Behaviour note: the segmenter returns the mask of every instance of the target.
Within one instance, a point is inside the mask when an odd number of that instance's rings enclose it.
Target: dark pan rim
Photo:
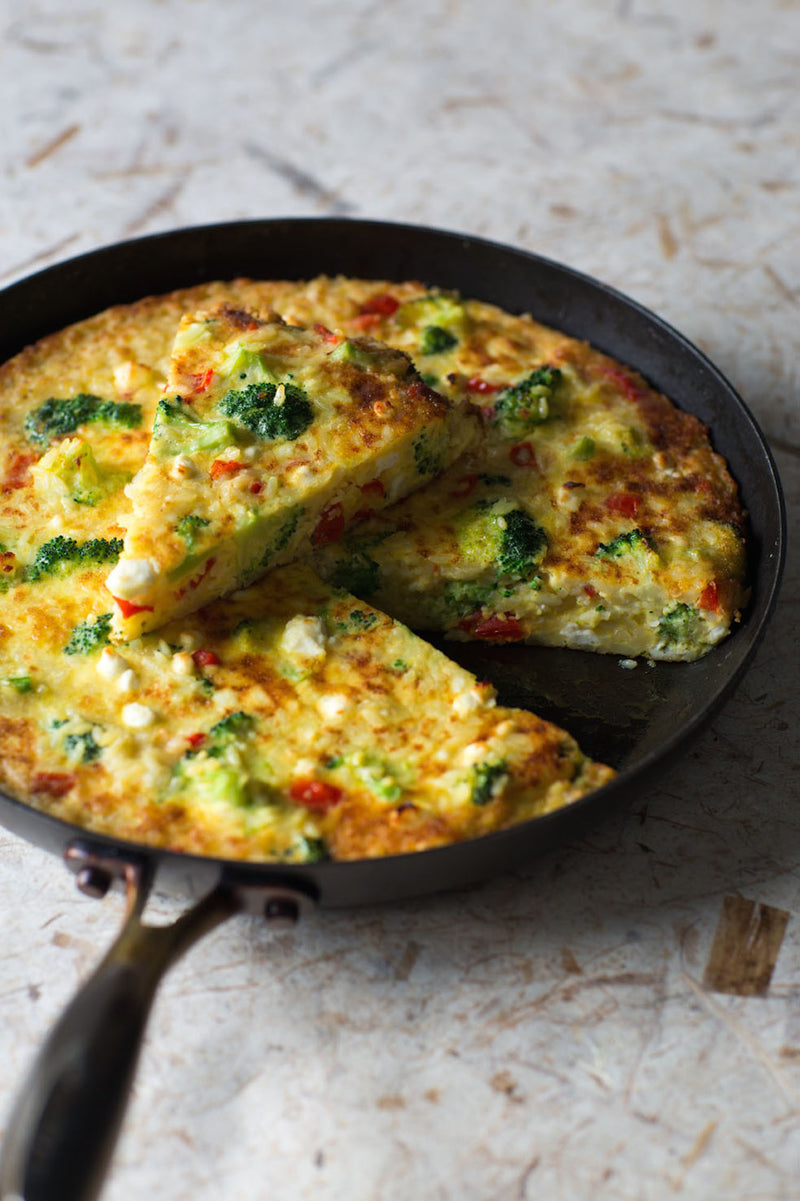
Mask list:
[[[156,858],[171,878],[215,872],[233,880],[257,882],[265,878],[304,882],[324,896],[338,875],[349,872],[357,886],[357,878],[374,879],[379,872],[388,880],[417,875],[413,870],[423,859],[435,876],[440,866],[444,887],[450,887],[448,866],[469,847],[480,848],[485,862],[497,864],[482,875],[531,857],[539,846],[552,845],[559,828],[568,822],[580,827],[582,820],[631,791],[703,728],[735,688],[763,637],[778,596],[785,554],[786,516],[780,482],[771,452],[751,411],[719,369],[682,334],[650,310],[609,285],[554,260],[490,240],[429,227],[353,218],[319,218],[287,217],[190,226],[102,246],[15,281],[0,292],[0,305],[10,306],[28,290],[44,283],[66,283],[75,272],[99,267],[117,255],[154,249],[198,236],[213,240],[231,233],[312,229],[335,233],[338,227],[449,243],[452,252],[475,250],[525,263],[534,271],[550,271],[621,306],[695,361],[727,404],[744,420],[750,453],[756,453],[771,490],[762,499],[767,509],[769,541],[760,548],[763,578],[741,626],[726,642],[736,649],[730,656],[722,686],[712,692],[706,704],[676,726],[674,733],[634,764],[623,767],[615,780],[564,808],[476,838],[416,852],[380,858],[298,864],[237,860],[195,855],[96,833],[0,793],[0,821],[53,851],[72,843],[83,843],[118,858]],[[62,325],[80,321],[116,303],[126,304],[142,297],[125,295],[125,280],[119,281],[117,299],[102,298],[97,305],[67,318]],[[4,360],[54,329],[34,331],[0,357]],[[430,880],[422,887],[405,890],[408,896],[437,890]],[[185,282],[176,278],[175,289],[203,280]],[[227,279],[248,273],[234,270]],[[685,665],[669,665],[679,672]],[[218,273],[204,278],[226,278]]]

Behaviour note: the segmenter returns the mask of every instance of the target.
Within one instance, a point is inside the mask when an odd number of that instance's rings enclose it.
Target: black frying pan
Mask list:
[[[118,880],[127,887],[128,911],[124,928],[108,955],[52,1032],[10,1120],[0,1173],[1,1201],[86,1201],[97,1196],[120,1123],[149,1007],[162,972],[199,937],[237,911],[261,912],[271,920],[293,920],[315,903],[347,907],[464,886],[521,864],[622,798],[641,794],[647,777],[665,765],[720,706],[742,674],[764,631],[776,599],[783,564],[785,519],[779,481],[766,443],[746,406],[709,360],[668,325],[609,287],[543,258],[477,239],[416,227],[339,219],[284,219],[235,223],[182,230],[108,247],[39,273],[0,292],[0,362],[40,337],[110,306],[218,278],[306,278],[322,273],[391,279],[416,278],[521,312],[587,340],[639,370],[659,389],[712,426],[715,447],[727,458],[749,511],[752,600],[743,623],[730,638],[699,662],[620,670],[616,657],[553,649],[446,644],[447,653],[497,686],[502,703],[526,706],[568,728],[587,753],[620,769],[617,780],[566,809],[483,838],[425,852],[379,860],[282,866],[250,864],[188,856],[94,835],[0,795],[0,820],[16,833],[66,857],[84,891],[101,897]],[[203,896],[173,927],[152,929],[139,920],[154,883]]]

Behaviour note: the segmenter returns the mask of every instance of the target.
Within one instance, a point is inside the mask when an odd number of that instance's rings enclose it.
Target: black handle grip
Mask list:
[[[155,991],[164,972],[193,942],[239,909],[239,903],[231,892],[219,887],[170,927],[145,927],[138,918],[143,904],[135,897],[124,927],[108,955],[67,1008],[42,1049],[9,1122],[0,1169],[0,1198],[4,1201],[95,1201],[100,1191],[125,1110],[146,1023]]]

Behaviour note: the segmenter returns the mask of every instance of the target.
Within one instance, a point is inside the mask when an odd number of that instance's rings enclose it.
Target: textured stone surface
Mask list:
[[[800,1148],[800,936],[797,615],[798,563],[792,560],[776,618],[748,676],[710,730],[633,806],[523,872],[463,894],[376,910],[318,914],[291,933],[271,935],[262,923],[241,917],[214,933],[173,970],[159,993],[127,1122],[105,1197],[200,1201],[317,1196],[325,1201],[502,1201],[687,1197],[763,1201],[795,1195]],[[539,251],[609,281],[663,315],[707,351],[748,400],[775,446],[795,527],[800,506],[800,404],[798,400],[800,261],[800,8],[789,0],[747,4],[578,0],[380,4],[265,6],[243,0],[100,5],[0,2],[0,284],[95,245],[174,226],[240,217],[335,213],[413,221],[479,233]],[[30,1058],[63,1004],[114,936],[122,902],[82,899],[60,864],[9,835],[0,835],[0,1124]],[[702,983],[724,895],[741,895],[791,914],[767,997],[722,996]],[[177,912],[174,902],[155,900],[160,920]]]

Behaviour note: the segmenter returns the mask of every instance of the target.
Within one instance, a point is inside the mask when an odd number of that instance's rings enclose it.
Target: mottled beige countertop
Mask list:
[[[800,822],[797,557],[791,558],[781,604],[751,671],[713,725],[663,779],[591,832],[519,872],[467,892],[379,909],[319,913],[289,932],[271,933],[262,921],[238,917],[205,940],[168,975],[157,1000],[132,1103],[104,1198],[108,1201],[282,1201],[309,1196],[326,1201],[621,1201],[678,1197],[720,1201],[770,1201],[797,1196],[800,1159]],[[101,4],[0,0],[0,284],[103,243],[172,227],[241,217],[340,214],[424,223],[488,236],[546,254],[607,281],[663,315],[710,355],[749,402],[775,449],[794,527],[800,507],[800,6],[793,1],[527,0],[265,5],[251,0],[146,0]],[[7,834],[0,835],[0,1128],[31,1057],[62,1006],[111,940],[122,916],[121,899],[86,900],[59,861]],[[727,994],[711,953],[716,930],[749,914],[776,961],[765,996]],[[173,916],[176,903],[157,897],[156,914]]]

